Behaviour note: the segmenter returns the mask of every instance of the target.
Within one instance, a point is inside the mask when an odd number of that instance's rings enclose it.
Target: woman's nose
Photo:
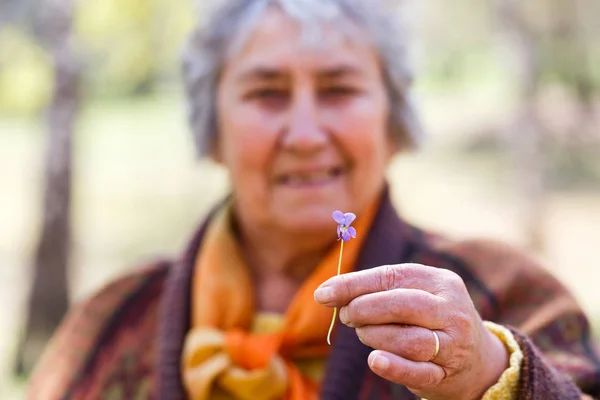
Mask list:
[[[282,146],[286,149],[300,153],[311,153],[316,152],[325,146],[328,140],[327,134],[321,125],[319,119],[319,111],[317,102],[312,93],[304,93],[296,95],[289,110],[287,122],[283,133]]]

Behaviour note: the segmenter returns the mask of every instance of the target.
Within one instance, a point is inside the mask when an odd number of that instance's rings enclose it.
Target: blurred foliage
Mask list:
[[[84,60],[89,67],[87,71],[94,72],[89,76],[91,87],[100,91],[113,90],[120,94],[126,94],[138,91],[151,83],[155,65],[151,32],[153,12],[153,4],[146,0],[102,0],[82,3],[76,16],[75,25],[75,32],[81,43],[81,50],[84,55]]]
[[[179,61],[183,40],[192,27],[197,13],[193,0],[171,2],[167,0],[96,0],[78,2],[74,34],[80,58],[84,65],[86,98],[123,97],[148,94],[154,91],[157,85],[175,82],[179,79]],[[510,69],[506,67],[506,54],[497,51],[498,32],[501,28],[493,5],[495,1],[455,0],[452,6],[439,13],[440,1],[418,2],[419,16],[414,28],[421,47],[428,49],[419,69],[420,84],[426,87],[451,89],[460,86],[493,85],[497,82],[511,82]],[[575,98],[596,95],[600,90],[600,47],[595,45],[600,39],[600,30],[595,22],[595,16],[600,15],[600,3],[594,0],[576,0],[572,3],[561,0],[531,0],[520,5],[521,13],[531,27],[539,49],[544,83],[564,85],[572,91]],[[0,28],[0,113],[36,113],[47,103],[52,86],[51,66],[45,52],[24,27]],[[506,84],[497,88],[505,92],[515,92]],[[454,29],[448,29],[449,21],[461,21]]]
[[[152,91],[154,85],[161,80],[174,78],[178,70],[177,66],[182,42],[193,25],[194,11],[190,0],[172,2],[165,0],[97,0],[81,3],[76,15],[75,32],[80,41],[81,51],[85,61],[89,88],[95,95],[122,96],[147,93]]]
[[[171,2],[167,0],[96,0],[80,2],[76,12],[74,34],[79,55],[84,65],[86,89],[91,97],[119,97],[150,93],[157,83],[178,79],[180,50],[185,37],[192,27],[195,17],[192,0]],[[32,114],[39,112],[48,102],[52,91],[53,79],[51,58],[25,26],[0,26],[0,113]]]
[[[53,84],[53,69],[50,57],[28,33],[13,26],[7,26],[0,30],[0,110],[9,113],[35,113],[48,103],[51,95]]]

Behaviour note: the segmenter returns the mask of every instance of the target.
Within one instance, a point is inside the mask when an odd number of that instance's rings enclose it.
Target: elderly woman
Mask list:
[[[481,240],[455,241],[421,231],[399,218],[390,201],[384,174],[391,156],[414,145],[417,134],[408,98],[410,77],[404,63],[402,37],[393,14],[373,0],[226,0],[191,37],[185,63],[185,76],[192,108],[192,125],[200,152],[228,168],[232,194],[212,211],[178,260],[165,260],[121,278],[70,311],[31,380],[30,397],[36,399],[294,399],[574,399],[600,395],[600,362],[585,315],[565,288],[530,258],[502,244]],[[345,243],[341,276],[336,276],[339,245],[336,225],[340,223],[344,242],[355,227],[357,237]],[[340,308],[330,347],[326,338],[334,307]],[[356,221],[336,214],[337,222],[331,218],[335,209],[356,213]]]

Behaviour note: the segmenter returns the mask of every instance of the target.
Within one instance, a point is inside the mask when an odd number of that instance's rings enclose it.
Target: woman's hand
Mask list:
[[[508,367],[508,353],[501,341],[485,328],[461,278],[456,274],[450,271],[417,264],[401,264],[379,267],[334,277],[323,283],[315,292],[315,301],[330,307],[340,307],[340,319],[345,325],[355,328],[359,339],[366,345],[375,349],[368,358],[368,363],[373,372],[386,379],[405,386],[418,396],[431,400],[442,399],[480,399],[490,386],[495,384],[504,370]],[[439,338],[439,352],[435,356],[436,340],[434,331]]]

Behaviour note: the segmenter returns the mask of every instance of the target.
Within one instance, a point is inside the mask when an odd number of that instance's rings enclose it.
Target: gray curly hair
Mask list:
[[[400,149],[414,148],[419,142],[420,128],[410,97],[412,74],[408,64],[407,38],[400,15],[390,8],[389,0],[284,0],[221,0],[219,4],[211,10],[201,10],[204,17],[190,36],[184,50],[182,67],[185,87],[189,102],[189,118],[198,153],[201,157],[211,155],[218,132],[216,102],[217,87],[222,69],[229,58],[243,43],[268,7],[277,7],[300,25],[304,37],[315,39],[316,28],[332,22],[337,26],[358,28],[374,46],[381,60],[382,73],[390,104],[389,129]]]

